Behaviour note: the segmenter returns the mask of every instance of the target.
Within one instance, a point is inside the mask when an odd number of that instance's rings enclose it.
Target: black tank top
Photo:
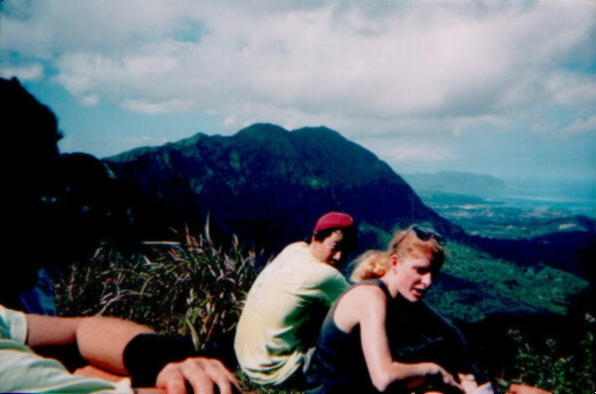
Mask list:
[[[347,333],[339,329],[332,318],[336,308],[344,293],[333,305],[329,311],[323,323],[315,350],[307,374],[307,379],[309,386],[314,388],[306,393],[312,394],[357,393],[378,393],[371,381],[363,354],[360,337],[360,326],[356,325],[351,332]],[[391,299],[385,284],[379,280],[368,280],[360,282],[351,288],[362,285],[377,285],[385,294],[387,299]]]
[[[390,350],[393,360],[406,363],[433,362],[440,365],[452,374],[463,373],[471,373],[473,369],[465,340],[459,331],[423,301],[413,303],[398,295],[395,299],[391,297],[384,283],[379,280],[366,280],[354,285],[377,285],[384,293],[388,301],[387,305],[386,328]],[[362,350],[359,324],[351,332],[347,333],[339,329],[333,320],[333,316],[340,297],[329,311],[323,324],[312,360],[307,373],[308,385],[315,388],[307,392],[310,394],[321,393],[331,394],[336,393],[378,393],[370,378]],[[384,392],[397,393],[410,393],[412,389],[407,389],[397,382]]]

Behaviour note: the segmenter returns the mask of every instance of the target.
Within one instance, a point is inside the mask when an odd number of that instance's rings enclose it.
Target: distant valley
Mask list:
[[[567,203],[555,200],[549,200],[547,196],[531,196],[527,193],[520,192],[519,186],[513,186],[493,176],[449,171],[444,171],[432,174],[402,174],[403,178],[410,184],[426,205],[447,219],[463,228],[468,234],[491,238],[510,239],[525,239],[559,232],[588,231],[592,232],[596,230],[596,222],[593,217],[596,213],[596,200],[593,207],[587,202],[576,203],[572,201]]]
[[[412,186],[425,204],[443,217],[463,228],[471,238],[474,245],[496,257],[515,262],[523,267],[533,267],[539,262],[581,276],[594,284],[596,277],[590,263],[596,260],[596,213],[595,200],[574,198],[551,198],[548,193],[537,193],[526,186],[510,185],[504,181],[488,175],[444,171],[433,174],[403,174],[404,179]]]

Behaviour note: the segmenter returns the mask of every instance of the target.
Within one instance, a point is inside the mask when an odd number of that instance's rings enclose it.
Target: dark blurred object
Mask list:
[[[59,154],[57,143],[62,136],[58,129],[58,122],[53,112],[24,89],[16,78],[9,80],[0,78],[0,105],[2,116],[4,144],[1,159],[3,194],[2,222],[6,225],[1,241],[3,273],[0,277],[0,303],[10,308],[24,310],[31,313],[52,314],[53,298],[51,283],[51,272],[74,262],[88,260],[103,238],[108,236],[127,243],[132,214],[125,201],[123,189],[108,166],[99,159],[85,153]]]
[[[89,258],[104,237],[109,236],[119,241],[128,236],[127,227],[133,219],[127,204],[121,202],[126,200],[123,189],[107,165],[93,156],[82,153],[60,154],[54,182],[47,191],[40,196],[39,205],[38,229],[46,235],[39,240],[48,259],[47,263],[54,267],[59,267]]]

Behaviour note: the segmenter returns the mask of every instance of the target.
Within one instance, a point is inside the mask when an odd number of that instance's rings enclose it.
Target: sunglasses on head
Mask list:
[[[412,226],[405,234],[404,236],[394,243],[393,248],[394,250],[412,231],[421,241],[427,241],[431,238],[434,238],[437,243],[442,246],[446,244],[446,239],[440,234],[431,230],[426,229],[416,226]]]

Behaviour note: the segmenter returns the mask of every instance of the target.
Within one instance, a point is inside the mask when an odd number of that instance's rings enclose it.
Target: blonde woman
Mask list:
[[[370,393],[384,392],[403,393],[436,391],[450,393],[492,392],[489,382],[478,391],[478,383],[485,383],[486,379],[480,374],[476,375],[470,361],[464,340],[456,329],[421,300],[430,288],[444,262],[444,238],[434,231],[417,226],[412,226],[406,230],[398,232],[391,241],[387,251],[372,251],[361,256],[351,278],[359,282],[343,294],[330,310],[322,327],[308,375],[312,393],[343,393],[347,392]]]

